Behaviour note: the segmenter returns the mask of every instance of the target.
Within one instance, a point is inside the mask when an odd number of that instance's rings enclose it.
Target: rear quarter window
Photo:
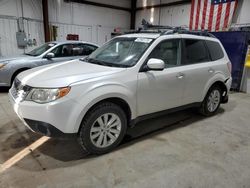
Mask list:
[[[215,61],[223,58],[224,57],[224,53],[222,49],[220,44],[218,42],[212,41],[206,41],[206,44],[208,48],[212,61]]]
[[[192,64],[193,64],[205,62],[209,62],[210,60],[209,54],[204,41],[203,40],[191,39],[186,39],[182,40],[184,41],[184,62],[183,60],[182,64],[187,64],[185,65]]]

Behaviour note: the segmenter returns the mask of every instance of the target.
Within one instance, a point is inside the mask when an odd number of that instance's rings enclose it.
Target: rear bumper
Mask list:
[[[227,95],[223,97],[222,96],[222,100],[221,103],[224,104],[228,103],[229,99],[229,96]]]
[[[0,87],[10,87],[10,84],[6,83],[0,82]]]
[[[231,88],[232,82],[232,77],[228,78],[225,82],[225,84],[227,88],[227,94],[228,94]]]
[[[232,78],[231,77],[225,81],[225,86],[227,87],[227,91],[225,92],[225,96],[222,96],[221,104],[222,103],[223,104],[228,103],[229,99],[229,96],[228,96],[231,86],[232,82]]]

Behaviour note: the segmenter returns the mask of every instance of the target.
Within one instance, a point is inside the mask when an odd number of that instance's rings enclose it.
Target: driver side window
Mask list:
[[[66,57],[73,56],[73,44],[63,44],[65,45],[61,45],[52,50],[51,52],[55,54],[55,57]]]
[[[169,39],[171,40],[166,40],[158,44],[150,54],[148,59],[153,58],[155,58],[163,60],[166,68],[170,67],[174,67],[179,65],[180,57],[180,47],[181,47],[179,39]]]

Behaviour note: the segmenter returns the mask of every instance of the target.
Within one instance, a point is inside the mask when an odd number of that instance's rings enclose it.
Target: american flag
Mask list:
[[[219,31],[223,31],[229,28],[232,22],[232,19],[235,12],[237,6],[238,0],[192,0],[190,18],[190,22],[189,26],[190,30],[198,30]]]

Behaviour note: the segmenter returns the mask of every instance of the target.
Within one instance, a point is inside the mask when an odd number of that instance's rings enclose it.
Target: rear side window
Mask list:
[[[73,55],[76,56],[85,56],[89,55],[94,51],[98,48],[97,47],[92,45],[86,44],[75,44],[73,50]]]
[[[86,44],[84,44],[83,46],[82,44],[83,50],[81,55],[89,55],[94,51],[98,48],[97,47],[92,45]]]
[[[224,57],[224,54],[222,49],[219,43],[218,42],[210,41],[206,41],[206,44],[208,48],[212,61],[215,61],[220,59]]]
[[[183,43],[184,49],[184,59],[182,63],[182,64],[186,65],[190,64],[194,64],[199,63],[206,62],[210,61],[210,58],[207,49],[203,40],[185,39],[184,40],[184,45]]]

